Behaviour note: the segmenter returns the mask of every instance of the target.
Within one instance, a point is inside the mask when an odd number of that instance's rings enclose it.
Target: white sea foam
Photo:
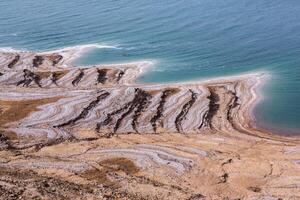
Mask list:
[[[76,45],[77,46],[66,47],[54,50],[43,52],[46,53],[65,53],[64,57],[68,60],[68,63],[71,63],[78,59],[84,54],[96,49],[120,49],[122,48],[117,45],[108,45],[104,44],[94,43],[94,44]]]
[[[70,51],[75,51],[79,53],[80,52],[84,52],[95,49],[105,49],[103,48],[112,49],[123,49],[117,45],[109,45],[94,43],[96,44],[75,45],[77,46],[66,47],[58,49],[46,51],[43,51],[43,53],[63,52]],[[16,49],[12,47],[0,47],[0,52],[30,52],[29,50],[23,49]]]
[[[1,47],[0,50],[0,52],[13,52],[11,53],[20,52],[29,52],[27,50],[23,49],[15,49],[11,47]]]
[[[71,51],[73,50],[78,52],[87,51],[95,49],[105,49],[103,48],[112,49],[120,49],[122,48],[117,45],[108,45],[96,43],[94,44],[77,45],[76,46],[66,47],[59,49],[51,51],[49,52],[56,52],[67,51]]]

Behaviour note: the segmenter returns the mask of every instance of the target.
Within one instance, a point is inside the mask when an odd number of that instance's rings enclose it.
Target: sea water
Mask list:
[[[0,0],[0,47],[7,48],[41,51],[88,44],[99,44],[103,47],[90,52],[77,61],[77,65],[89,65],[105,63],[116,63],[146,60],[150,60],[155,63],[151,69],[138,80],[148,84],[152,82],[162,83],[205,79],[261,71],[268,73],[272,76],[261,90],[263,97],[262,101],[256,106],[255,111],[256,122],[259,126],[287,133],[300,134],[300,4],[299,0],[184,0],[47,0]]]

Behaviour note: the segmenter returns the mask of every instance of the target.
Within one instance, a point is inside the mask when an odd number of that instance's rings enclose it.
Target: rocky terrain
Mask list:
[[[251,112],[252,108],[259,99],[257,90],[267,75],[261,73],[244,75],[207,81],[167,84],[140,84],[135,81],[151,63],[144,62],[99,66],[75,66],[71,63],[80,55],[76,48],[58,51],[38,53],[28,52],[0,52],[0,199],[184,199],[188,200],[205,199],[259,199],[263,200],[300,199],[300,138],[280,136],[255,128]]]

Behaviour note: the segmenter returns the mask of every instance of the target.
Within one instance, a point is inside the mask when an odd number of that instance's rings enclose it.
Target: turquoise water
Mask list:
[[[156,65],[139,80],[143,82],[168,82],[215,77],[257,71],[267,71],[273,76],[262,90],[264,99],[255,109],[257,123],[261,126],[274,129],[288,133],[300,134],[300,74],[300,1],[296,0],[212,0],[161,0],[78,0],[74,1],[60,0],[0,0],[0,47],[10,47],[16,49],[39,50],[46,50],[78,45],[97,43],[113,47],[98,49],[84,56],[77,64],[91,64],[121,62],[141,60],[151,60],[156,61]]]

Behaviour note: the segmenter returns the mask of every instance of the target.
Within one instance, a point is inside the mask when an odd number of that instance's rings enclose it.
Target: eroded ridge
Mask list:
[[[96,107],[100,102],[102,100],[106,98],[110,94],[107,92],[103,92],[105,93],[100,94],[96,99],[90,102],[88,106],[84,108],[80,114],[76,117],[62,124],[53,127],[58,128],[60,128],[66,126],[72,125],[76,123],[78,121],[86,117],[92,109]]]
[[[254,74],[210,81],[175,84],[139,84],[134,82],[148,63],[136,63],[116,65],[74,66],[71,61],[79,54],[73,49],[43,53],[23,52],[0,52],[0,199],[171,199],[262,199],[300,199],[300,165],[300,144],[299,139],[273,135],[252,127],[250,111],[259,97],[256,90],[264,75]]]
[[[199,125],[199,129],[206,126],[207,127],[212,128],[212,120],[214,116],[215,116],[218,111],[220,106],[219,103],[220,99],[218,93],[216,93],[214,88],[210,87],[209,89],[208,87],[209,92],[209,96],[206,98],[209,100],[208,109],[203,116],[203,117],[200,127]],[[229,108],[228,111],[230,110]]]
[[[181,124],[182,122],[186,117],[190,109],[193,105],[197,99],[197,94],[195,93],[191,90],[190,91],[191,95],[191,99],[185,104],[184,105],[181,111],[178,116],[177,116],[175,120],[176,128],[178,132],[183,132],[182,126]]]
[[[148,105],[151,98],[151,95],[145,91],[139,88],[135,88],[135,94],[133,100],[127,103],[119,109],[108,114],[106,118],[103,122],[97,123],[96,132],[100,132],[101,127],[107,125],[112,121],[112,117],[116,115],[121,114],[119,118],[116,121],[113,129],[113,133],[116,133],[117,131],[120,127],[122,122],[126,117],[132,113],[133,113],[132,120],[131,124],[133,129],[138,133],[137,124],[139,122],[137,122],[140,116],[144,110]]]
[[[100,84],[105,84],[105,83],[107,79],[106,74],[107,76],[107,70],[105,69],[97,69],[98,76],[97,77],[97,84],[102,83]]]
[[[74,86],[77,86],[79,82],[80,82],[84,75],[85,74],[83,69],[81,69],[80,71],[79,69],[79,74],[76,76],[72,82],[73,87]]]
[[[165,107],[166,102],[168,97],[175,93],[177,91],[174,89],[167,89],[163,91],[161,96],[160,99],[159,105],[158,105],[156,113],[151,119],[150,121],[152,125],[154,133],[155,132],[157,131],[157,121],[159,121],[163,116],[163,114]]]
[[[17,86],[22,85],[26,87],[27,87],[33,82],[40,87],[42,87],[40,83],[41,80],[39,76],[31,71],[27,69],[24,69],[23,71],[24,75],[23,76],[23,80],[21,80],[17,82]]]
[[[19,61],[20,57],[21,56],[17,54],[14,58],[7,66],[9,68],[15,67],[13,66]]]

